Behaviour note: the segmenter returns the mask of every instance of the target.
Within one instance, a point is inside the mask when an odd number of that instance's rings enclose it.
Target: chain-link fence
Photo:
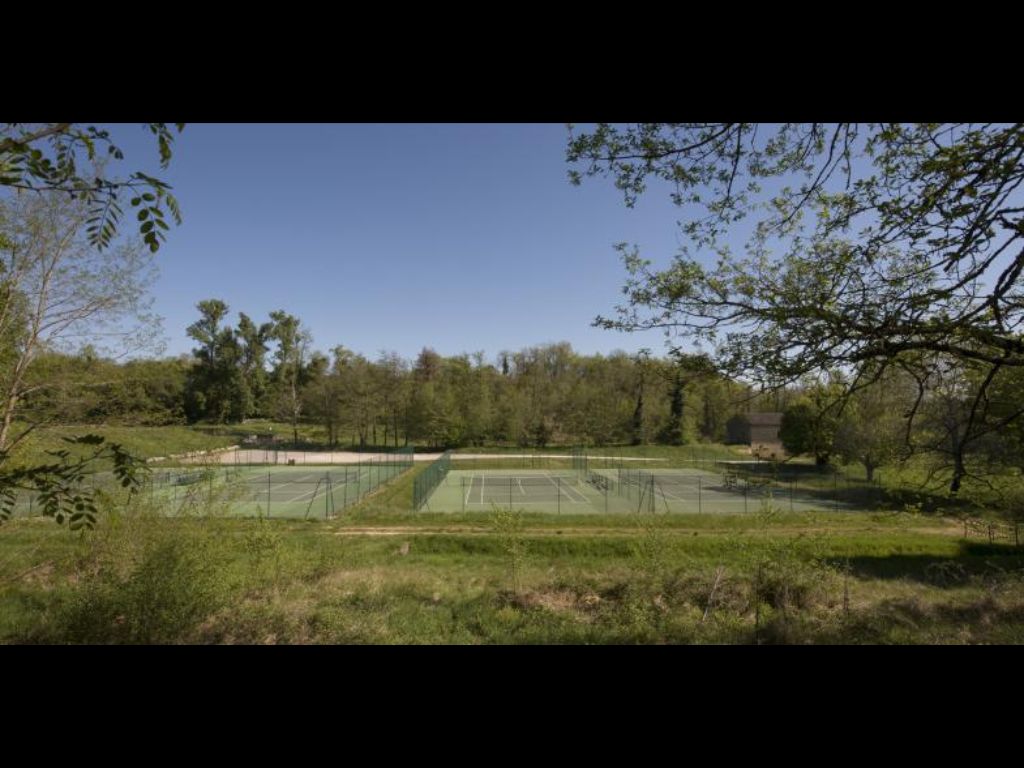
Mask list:
[[[359,463],[334,466],[285,466],[269,471],[258,468],[229,465],[154,471],[150,476],[149,490],[156,504],[162,503],[174,513],[209,510],[219,510],[231,515],[300,518],[331,518],[353,505],[413,466],[413,451],[410,446],[389,454],[377,454]]]
[[[451,451],[445,451],[438,459],[433,462],[419,475],[414,479],[413,498],[413,509],[418,510],[423,506],[434,491],[444,480],[451,469]]]

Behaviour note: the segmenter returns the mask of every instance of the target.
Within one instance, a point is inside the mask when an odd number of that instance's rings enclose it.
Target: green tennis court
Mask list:
[[[411,461],[348,466],[294,467],[228,467],[155,473],[150,490],[155,500],[163,500],[173,514],[183,514],[206,507],[212,502],[226,514],[236,516],[260,516],[290,518],[331,518],[403,472],[411,466]]]
[[[793,512],[862,510],[856,504],[827,488],[815,489],[764,478],[741,478],[736,475],[689,468],[681,469],[636,470],[619,468],[564,472],[522,469],[508,470],[449,470],[421,507],[422,511],[445,512],[482,512],[508,508],[534,512],[565,514],[585,514],[638,512],[661,513],[753,514],[762,510],[766,502],[776,509]]]

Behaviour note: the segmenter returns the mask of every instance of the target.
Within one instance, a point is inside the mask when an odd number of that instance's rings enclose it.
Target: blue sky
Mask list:
[[[149,170],[172,184],[183,209],[184,224],[172,228],[157,257],[161,276],[153,288],[156,312],[164,318],[165,354],[176,355],[192,350],[184,329],[198,317],[194,304],[204,298],[221,298],[229,304],[233,323],[241,310],[260,322],[275,308],[296,314],[312,331],[315,347],[324,351],[340,343],[371,358],[388,349],[412,358],[426,345],[446,355],[483,350],[492,360],[500,350],[565,340],[584,353],[664,348],[660,333],[624,334],[589,327],[596,314],[612,314],[625,275],[612,244],[622,241],[638,244],[647,256],[661,263],[678,250],[678,212],[666,195],[652,190],[629,210],[610,180],[591,179],[574,188],[567,180],[565,125],[251,125],[189,124],[176,141],[174,160],[165,172],[157,168],[155,143],[148,132],[135,125],[114,126],[111,134],[127,155],[118,171]]]

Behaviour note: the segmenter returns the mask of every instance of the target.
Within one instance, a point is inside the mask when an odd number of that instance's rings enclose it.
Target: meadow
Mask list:
[[[767,502],[749,515],[551,515],[499,508],[469,514],[416,512],[411,505],[412,481],[427,467],[419,464],[332,520],[232,519],[214,489],[191,514],[168,517],[153,498],[110,490],[96,530],[72,532],[43,518],[16,519],[0,528],[0,641],[5,643],[448,644],[763,644],[1016,643],[1024,641],[1024,551],[980,525],[915,507],[837,514],[826,510],[794,514]]]

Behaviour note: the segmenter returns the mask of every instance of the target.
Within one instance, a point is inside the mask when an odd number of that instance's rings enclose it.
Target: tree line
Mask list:
[[[325,353],[312,347],[312,336],[300,319],[280,309],[260,323],[241,311],[234,323],[228,322],[229,306],[218,298],[198,302],[199,317],[186,331],[197,344],[191,355],[173,359],[118,362],[100,357],[91,347],[75,355],[49,352],[36,360],[36,375],[52,383],[25,397],[24,412],[42,420],[69,423],[112,421],[141,424],[197,423],[238,424],[248,419],[271,419],[292,424],[292,441],[299,442],[299,425],[319,425],[327,444],[368,446],[417,444],[444,447],[501,444],[526,447],[579,442],[594,444],[722,442],[727,420],[751,405],[743,400],[748,390],[716,374],[701,356],[681,355],[660,359],[646,352],[582,355],[565,342],[500,352],[491,360],[482,352],[445,357],[426,347],[411,361],[394,352],[381,352],[374,360],[338,344]]]

